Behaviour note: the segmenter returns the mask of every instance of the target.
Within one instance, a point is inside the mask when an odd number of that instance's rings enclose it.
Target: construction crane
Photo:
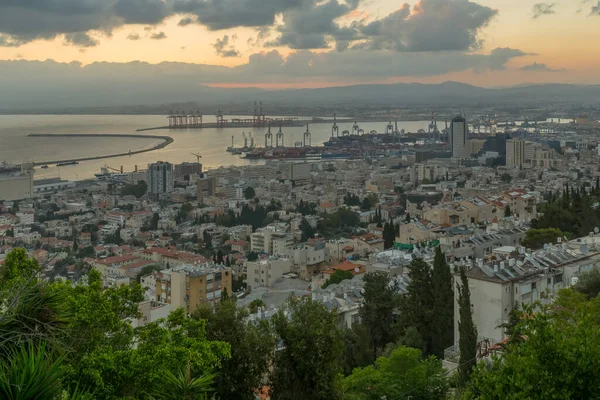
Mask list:
[[[124,168],[121,165],[120,169],[115,168],[111,167],[109,167],[109,166],[105,164],[105,168],[108,168],[106,169],[111,170],[119,173],[123,173]]]
[[[196,153],[190,153],[193,155],[197,158],[198,172],[201,173],[202,173],[202,169],[201,167],[200,160],[202,157],[202,156]]]

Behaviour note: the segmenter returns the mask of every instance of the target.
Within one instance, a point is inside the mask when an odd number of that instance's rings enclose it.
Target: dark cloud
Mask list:
[[[182,13],[191,14],[197,17],[197,22],[207,27],[212,30],[218,30],[239,27],[253,27],[270,26],[274,24],[276,15],[288,10],[301,7],[306,3],[314,0],[174,0],[173,10],[177,13]]]
[[[316,1],[306,2],[305,7],[301,8],[292,9],[283,13],[283,24],[277,28],[281,35],[275,40],[267,44],[273,46],[286,46],[293,49],[320,49],[330,47],[329,42],[330,38],[334,38],[343,33],[342,29],[336,20],[354,10],[358,7],[359,1],[353,0],[340,3],[338,0],[330,0],[324,3]],[[356,32],[350,31],[351,40],[356,38]]]
[[[409,4],[404,4],[400,9],[385,17],[367,24],[354,26],[361,34],[364,40],[353,47],[368,49],[402,51],[438,51],[455,50],[466,51],[481,48],[482,41],[479,37],[480,31],[497,15],[498,11],[478,4],[468,0],[420,0],[411,10]]]
[[[268,44],[275,46],[286,46],[293,49],[320,49],[334,46],[341,51],[351,48],[377,50],[411,51],[468,50],[479,48],[481,44],[480,32],[498,12],[469,0],[420,0],[412,9],[407,3],[391,14],[367,23],[362,20],[349,21],[341,18],[358,9],[362,0],[0,0],[0,46],[18,46],[36,39],[52,39],[60,35],[79,35],[97,31],[109,35],[115,29],[127,24],[148,25],[143,29],[150,30],[170,16],[181,15],[179,25],[184,26],[194,23],[205,26],[212,31],[240,27],[254,27],[259,29],[258,38],[248,45],[255,46],[265,40],[270,29],[274,26],[277,16],[281,15],[282,23],[274,28],[280,34]]]
[[[492,50],[488,58],[490,64],[484,65],[484,69],[497,70],[506,70],[506,65],[511,59],[529,55],[536,55],[532,53],[526,53],[522,51],[517,49],[507,48],[497,48]]]
[[[188,16],[183,18],[178,22],[178,26],[184,27],[189,25],[195,22],[195,19],[191,17]]]
[[[539,63],[535,62],[531,64],[521,67],[520,70],[527,71],[552,72],[557,72],[564,71],[564,69],[553,69],[543,63]]]
[[[16,38],[4,34],[0,34],[0,47],[18,47],[26,43],[28,41],[24,40],[20,40]]]
[[[99,41],[91,37],[85,32],[76,32],[78,33],[66,34],[64,35],[65,41],[68,44],[84,48],[93,47],[99,44]]]
[[[216,42],[212,45],[218,55],[222,57],[239,57],[240,53],[233,45],[233,41],[236,39],[233,37],[230,43],[230,38],[227,34],[221,39],[217,39]]]
[[[537,3],[533,5],[533,14],[532,19],[536,19],[542,16],[555,14],[557,12],[553,9],[556,5],[556,3]]]
[[[150,36],[150,39],[155,40],[159,40],[166,39],[167,37],[167,36],[164,32],[160,31],[162,32],[154,33]]]
[[[258,27],[260,28],[256,28],[257,32],[256,38],[249,38],[247,42],[248,46],[252,47],[256,47],[262,45],[264,41],[268,38],[270,37],[271,31],[270,27]]]
[[[53,88],[72,87],[78,89],[98,87],[113,88],[112,95],[117,96],[128,91],[120,87],[125,84],[130,89],[146,87],[154,88],[158,96],[162,87],[178,87],[190,89],[190,81],[195,85],[227,83],[246,84],[302,82],[317,80],[329,82],[369,81],[382,80],[394,77],[415,77],[438,76],[453,72],[475,70],[479,72],[502,69],[511,59],[525,55],[522,51],[511,49],[498,49],[489,54],[468,54],[460,52],[430,52],[402,53],[379,50],[368,52],[349,49],[343,52],[331,51],[322,53],[305,50],[294,52],[285,57],[276,50],[252,54],[247,63],[234,67],[211,65],[167,62],[156,64],[141,62],[119,63],[98,62],[83,66],[79,63],[59,63],[52,61],[0,61],[0,89],[12,88],[26,92],[49,90]],[[95,97],[91,88],[89,96]],[[48,92],[55,93],[57,88]],[[112,103],[118,103],[118,98]]]
[[[140,39],[140,35],[136,33],[132,33],[127,36],[128,41],[129,40],[136,41]]]
[[[167,2],[162,0],[118,0],[114,5],[113,10],[116,16],[121,18],[129,24],[147,24],[154,25],[160,23],[172,13],[171,9]]]

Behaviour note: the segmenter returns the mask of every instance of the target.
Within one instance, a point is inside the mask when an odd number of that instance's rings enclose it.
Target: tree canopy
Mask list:
[[[600,338],[597,333],[600,328],[600,298],[593,298],[588,300],[585,295],[571,289],[560,291],[554,304],[542,307],[535,314],[531,308],[526,308],[521,312],[518,324],[518,331],[525,339],[506,346],[502,354],[494,356],[491,364],[480,362],[471,376],[471,385],[465,395],[466,399],[486,398],[491,399],[523,399],[527,398],[550,399],[595,399],[600,391]]]
[[[448,384],[442,362],[434,357],[423,359],[421,352],[417,349],[400,346],[392,351],[390,355],[379,357],[374,364],[363,368],[356,368],[352,374],[343,380],[344,395],[346,400],[365,400],[398,399],[410,398],[415,399],[445,399],[448,389]]]
[[[531,229],[526,232],[526,237],[522,240],[522,245],[528,248],[534,249],[534,250],[542,248],[544,245],[549,243],[552,244],[556,243],[557,239],[563,236],[562,232],[558,229],[554,228],[545,228],[543,229]]]
[[[338,284],[344,280],[351,279],[354,277],[353,272],[344,270],[338,269],[337,270],[333,272],[323,285],[322,288],[325,288],[332,284]]]
[[[121,190],[121,196],[125,196],[130,195],[137,197],[135,198],[140,198],[144,196],[146,194],[147,190],[147,184],[143,179],[136,184],[128,184],[122,187]]]
[[[330,400],[341,399],[339,376],[341,369],[341,356],[343,348],[343,341],[341,332],[337,327],[338,318],[335,312],[327,310],[323,304],[307,298],[296,299],[292,298],[288,301],[288,316],[281,309],[273,319],[275,330],[281,341],[282,349],[276,352],[273,373],[271,378],[272,400],[303,400],[308,399],[321,400]]]

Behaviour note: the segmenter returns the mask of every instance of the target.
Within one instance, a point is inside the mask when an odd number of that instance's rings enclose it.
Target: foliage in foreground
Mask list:
[[[444,399],[448,389],[448,383],[441,361],[433,357],[422,359],[422,355],[420,350],[401,346],[393,350],[389,356],[379,357],[374,364],[364,368],[358,368],[349,376],[342,381],[346,400],[365,400],[398,399],[407,398],[408,394],[413,399],[421,399],[425,400]]]
[[[515,330],[525,339],[508,345],[502,355],[493,357],[491,363],[480,362],[471,376],[471,386],[464,395],[465,399],[578,399],[586,399],[597,398],[600,388],[600,322],[600,298],[587,299],[585,295],[571,289],[567,289],[560,292],[554,305],[542,307],[534,313],[532,308],[526,308],[521,314],[520,320]]]

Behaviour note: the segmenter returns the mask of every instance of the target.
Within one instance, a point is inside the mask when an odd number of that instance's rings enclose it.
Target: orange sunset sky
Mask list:
[[[155,64],[167,62],[221,66],[222,73],[202,75],[206,85],[230,87],[252,86],[265,88],[313,87],[362,83],[415,82],[435,83],[452,80],[488,87],[543,82],[600,84],[600,2],[572,0],[541,2],[537,0],[426,0],[405,2],[393,0],[63,0],[51,1],[21,0],[10,6],[0,4],[0,60],[42,61],[53,60],[59,63],[79,62],[82,69],[100,61],[123,64],[139,61]],[[305,60],[302,68],[294,69],[290,61],[294,55]],[[0,62],[0,75],[7,65]],[[512,49],[505,53],[495,50]],[[260,59],[260,65],[251,62]]]

